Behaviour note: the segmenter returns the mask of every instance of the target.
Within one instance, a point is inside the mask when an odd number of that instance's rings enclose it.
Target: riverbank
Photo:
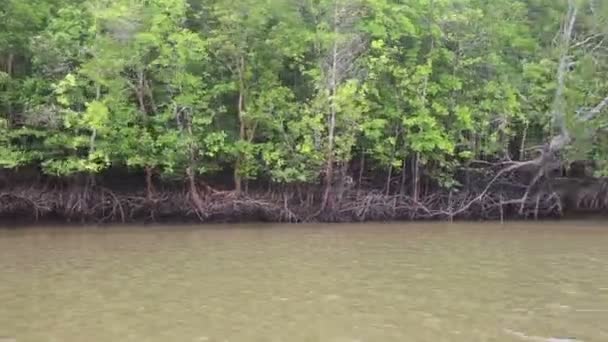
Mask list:
[[[214,190],[208,186],[197,188],[195,193],[191,188],[169,187],[155,190],[151,195],[145,191],[119,190],[96,185],[72,186],[6,186],[0,190],[0,222],[19,225],[36,222],[102,224],[113,223],[225,223],[248,222],[274,222],[281,223],[395,221],[448,220],[498,220],[559,218],[604,215],[608,206],[607,188],[586,180],[562,179],[553,181],[552,185],[529,191],[524,187],[507,188],[503,185],[477,191],[436,191],[424,194],[417,200],[410,196],[398,194],[388,194],[372,189],[348,189],[332,195],[332,204],[324,208],[320,206],[321,191],[311,187],[270,189],[266,191],[254,190],[247,193]]]

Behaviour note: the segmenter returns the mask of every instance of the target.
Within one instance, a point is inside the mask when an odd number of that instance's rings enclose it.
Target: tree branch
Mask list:
[[[608,96],[606,96],[600,103],[590,110],[584,114],[583,115],[579,115],[579,119],[583,120],[584,121],[588,121],[593,119],[603,111],[608,105]]]
[[[578,11],[575,0],[568,0],[569,8],[562,31],[560,45],[560,58],[557,73],[557,85],[553,107],[553,119],[554,123],[560,130],[560,134],[554,137],[550,143],[548,152],[558,152],[570,143],[571,139],[567,127],[565,117],[565,99],[564,99],[566,75],[568,70],[569,52]]]

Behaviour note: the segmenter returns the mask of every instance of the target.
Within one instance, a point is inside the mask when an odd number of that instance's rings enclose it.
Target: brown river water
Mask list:
[[[34,228],[0,231],[0,342],[52,341],[63,342],[132,341],[294,342],[315,341],[341,342],[538,341],[608,341],[608,223],[596,222],[485,224],[480,223],[317,225],[292,226],[270,225],[240,225],[194,227]]]

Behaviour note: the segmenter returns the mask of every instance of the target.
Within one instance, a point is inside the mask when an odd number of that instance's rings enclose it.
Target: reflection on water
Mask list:
[[[39,229],[0,231],[0,341],[222,341],[325,341],[336,342],[359,341],[527,341],[574,338],[579,341],[608,341],[608,225],[589,223],[535,223],[500,226],[488,224],[379,224],[328,226],[292,226],[183,228]]]

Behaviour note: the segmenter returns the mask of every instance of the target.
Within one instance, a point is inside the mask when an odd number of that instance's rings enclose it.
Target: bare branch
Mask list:
[[[579,120],[580,119],[584,121],[588,121],[593,119],[603,111],[608,105],[608,96],[606,96],[600,103],[586,113],[582,115],[579,116]]]
[[[582,40],[574,44],[572,44],[571,49],[577,48],[585,45],[591,41],[598,38],[602,37],[604,35],[601,33],[595,33],[597,34],[593,34]]]
[[[467,211],[470,207],[476,203],[481,201],[487,195],[490,190],[498,180],[500,178],[508,173],[515,171],[526,166],[535,165],[540,165],[542,161],[542,157],[529,161],[525,162],[513,162],[513,164],[509,166],[504,168],[495,175],[493,179],[489,182],[481,193],[477,196],[460,207],[458,210],[449,212],[442,212],[438,214],[443,215],[448,214],[448,216],[453,217],[457,216]]]

